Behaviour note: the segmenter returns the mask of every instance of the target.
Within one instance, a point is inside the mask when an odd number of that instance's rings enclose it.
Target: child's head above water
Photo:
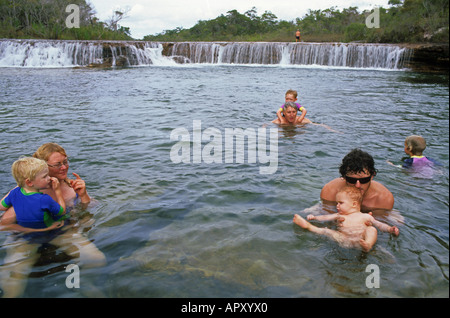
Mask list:
[[[285,101],[288,102],[295,102],[297,101],[297,97],[298,95],[297,91],[289,89],[285,94]]]
[[[38,174],[47,169],[48,169],[47,163],[43,160],[31,157],[22,157],[14,162],[12,166],[12,174],[16,181],[19,187],[24,187],[27,179],[31,181],[35,180]]]
[[[420,136],[416,135],[411,135],[405,139],[405,151],[408,155],[412,155],[421,156],[426,147],[426,142],[424,138]]]
[[[351,206],[359,210],[362,202],[362,192],[357,188],[353,186],[345,186],[337,192],[336,196],[336,200],[338,203],[344,201],[344,200],[351,201]]]

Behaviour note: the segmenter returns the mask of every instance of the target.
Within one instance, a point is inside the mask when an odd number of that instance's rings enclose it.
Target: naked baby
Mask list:
[[[337,193],[336,197],[338,213],[316,216],[311,214],[307,216],[307,220],[298,215],[294,215],[293,222],[303,228],[315,233],[329,237],[338,242],[341,246],[349,248],[361,248],[366,252],[371,250],[377,240],[377,231],[376,227],[382,231],[390,233],[399,236],[399,229],[394,226],[390,226],[377,220],[370,214],[360,212],[362,197],[361,191],[357,187],[346,186]],[[308,220],[329,221],[338,221],[338,230],[334,230],[326,228],[319,228],[306,221]]]

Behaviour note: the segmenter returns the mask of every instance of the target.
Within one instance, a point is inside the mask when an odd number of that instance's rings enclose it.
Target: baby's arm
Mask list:
[[[280,107],[277,112],[277,118],[279,119],[280,123],[285,123],[285,119],[282,115],[283,111],[284,110]]]
[[[62,193],[60,186],[60,184],[57,178],[51,177],[52,184],[52,188],[54,191],[56,195],[57,200],[56,201],[63,209],[63,213],[61,214],[65,214],[66,210],[66,206]]]
[[[9,209],[11,207],[7,206],[7,205],[8,204],[4,203],[5,198],[8,197],[9,193],[11,192],[9,191],[0,201],[0,211],[5,211]]]
[[[300,106],[301,114],[298,119],[297,122],[299,125],[303,120],[306,115],[307,111],[303,106],[301,108]]]
[[[10,207],[5,213],[2,217],[0,221],[0,231],[14,231],[26,233],[36,232],[40,232],[49,231],[60,227],[65,223],[63,222],[55,222],[52,226],[42,229],[34,229],[21,226],[16,223],[16,217],[15,212],[13,207]]]
[[[52,225],[46,228],[38,229],[29,228],[21,226],[15,223],[4,225],[0,225],[0,231],[11,231],[20,232],[25,234],[29,233],[40,232],[50,231],[58,228],[65,224],[63,223],[65,222],[54,222]]]
[[[395,226],[389,226],[389,225],[379,221],[374,218],[375,217],[370,216],[370,221],[372,224],[374,226],[380,230],[384,232],[386,232],[396,235],[394,236],[398,236],[399,234],[399,229]]]
[[[336,220],[338,219],[340,215],[338,213],[334,213],[332,214],[320,215],[316,215],[310,214],[307,216],[307,220],[311,220],[326,221],[331,221]]]

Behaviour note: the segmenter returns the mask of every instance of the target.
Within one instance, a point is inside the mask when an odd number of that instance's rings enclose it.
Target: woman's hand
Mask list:
[[[69,180],[70,184],[70,185],[78,195],[80,198],[82,203],[88,203],[90,202],[90,198],[88,194],[87,193],[86,186],[84,181],[78,174],[74,173],[71,173],[77,178],[74,180]]]

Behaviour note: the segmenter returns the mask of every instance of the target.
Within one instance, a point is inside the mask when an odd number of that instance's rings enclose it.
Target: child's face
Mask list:
[[[48,168],[46,168],[40,172],[36,175],[35,179],[31,181],[32,187],[37,190],[41,190],[50,188],[51,186],[51,180],[49,174]]]
[[[349,213],[354,211],[352,210],[356,207],[355,203],[347,194],[343,193],[338,193],[336,197],[337,205],[337,209],[338,213],[344,214],[348,214]]]
[[[285,102],[296,102],[297,100],[298,99],[293,96],[295,95],[290,94],[286,94],[285,97]]]

